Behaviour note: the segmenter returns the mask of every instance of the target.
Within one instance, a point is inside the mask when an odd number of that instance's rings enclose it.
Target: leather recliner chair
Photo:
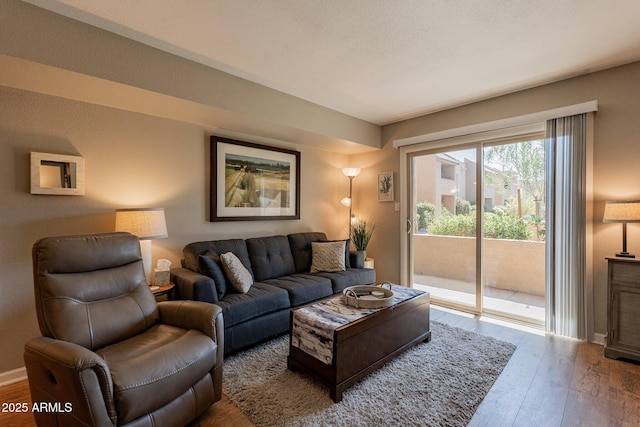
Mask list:
[[[24,357],[33,403],[44,404],[43,411],[34,413],[37,424],[43,426],[116,426],[178,426],[188,424],[221,398],[224,329],[221,309],[215,305],[192,301],[165,301],[157,303],[146,282],[138,239],[129,233],[107,233],[101,234],[44,238],[33,245],[34,286],[37,316],[42,336],[26,342]]]

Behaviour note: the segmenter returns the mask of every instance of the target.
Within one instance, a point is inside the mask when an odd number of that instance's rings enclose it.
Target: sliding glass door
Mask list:
[[[429,291],[434,302],[478,313],[484,312],[507,316],[538,324],[544,324],[545,257],[544,190],[544,145],[541,137],[525,139],[488,141],[454,149],[418,152],[410,154],[409,170],[410,204],[408,208],[412,216],[410,238],[410,274],[414,287]]]
[[[483,191],[483,215],[482,298],[483,312],[502,315],[544,326],[545,312],[545,207],[544,203],[545,183],[544,139],[532,139],[527,141],[517,140],[484,145]]]
[[[416,153],[411,159],[411,175],[412,191],[410,212],[413,212],[412,258],[414,286],[429,291],[434,299],[442,301],[450,305],[476,311],[479,304],[476,231],[477,227],[477,192],[476,180],[477,148],[473,148],[429,153]]]

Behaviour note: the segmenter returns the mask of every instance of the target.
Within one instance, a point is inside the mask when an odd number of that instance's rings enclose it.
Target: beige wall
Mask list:
[[[347,214],[338,202],[348,190],[348,183],[338,169],[347,165],[347,156],[301,146],[285,146],[301,151],[301,220],[213,223],[207,222],[209,165],[208,130],[189,124],[18,90],[0,87],[0,150],[2,241],[0,248],[0,341],[0,373],[22,366],[22,347],[26,339],[39,334],[34,308],[31,269],[31,246],[38,238],[55,235],[113,231],[116,207],[158,206],[165,207],[169,238],[153,241],[153,258],[167,258],[178,266],[182,247],[191,241],[224,238],[262,236],[320,229],[333,238],[343,237]],[[29,151],[75,154],[84,157],[86,169],[86,196],[44,196],[29,194]],[[272,141],[271,145],[285,145]]]
[[[575,78],[416,118],[383,127],[383,149],[382,153],[366,154],[358,157],[365,159],[364,165],[392,165],[398,171],[399,153],[389,147],[394,140],[480,123],[537,112],[593,100],[598,100],[599,110],[595,116],[593,176],[594,198],[593,213],[588,212],[587,217],[592,219],[593,231],[593,290],[593,325],[596,334],[606,334],[606,263],[604,258],[621,250],[621,227],[617,224],[605,224],[601,221],[605,200],[640,199],[640,110],[640,62],[631,64]],[[376,268],[380,252],[388,253],[387,248],[393,248],[394,254],[400,243],[400,233],[388,234],[375,242]],[[640,225],[630,224],[628,228],[628,242],[630,251],[640,255]],[[399,218],[396,212],[381,211],[380,221],[395,225],[389,229],[399,230]],[[398,268],[392,271],[399,277]]]
[[[378,281],[387,281],[398,282],[400,277],[400,241],[399,237],[400,223],[400,212],[395,211],[395,206],[399,199],[398,193],[399,189],[399,163],[397,150],[388,142],[382,150],[374,153],[365,153],[355,156],[351,156],[351,165],[363,168],[361,174],[353,180],[354,193],[353,208],[354,214],[370,219],[377,224],[374,234],[367,249],[367,256],[374,258]],[[395,202],[377,202],[377,175],[384,172],[394,172]]]

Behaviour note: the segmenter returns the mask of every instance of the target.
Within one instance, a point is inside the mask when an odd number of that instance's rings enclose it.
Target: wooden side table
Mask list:
[[[168,300],[174,299],[173,298],[173,293],[175,285],[174,283],[169,283],[168,285],[160,286],[152,286],[150,287],[151,291],[156,298],[166,295]]]
[[[607,294],[608,324],[608,331],[604,353],[607,358],[625,358],[640,361],[640,312],[638,308],[640,304],[640,259],[608,257],[608,290]]]

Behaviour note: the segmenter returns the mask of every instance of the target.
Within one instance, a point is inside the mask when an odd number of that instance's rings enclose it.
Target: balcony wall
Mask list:
[[[545,242],[496,239],[484,239],[484,284],[487,286],[542,296],[545,294]],[[475,238],[426,235],[414,235],[414,270],[415,274],[440,277],[475,283]]]

